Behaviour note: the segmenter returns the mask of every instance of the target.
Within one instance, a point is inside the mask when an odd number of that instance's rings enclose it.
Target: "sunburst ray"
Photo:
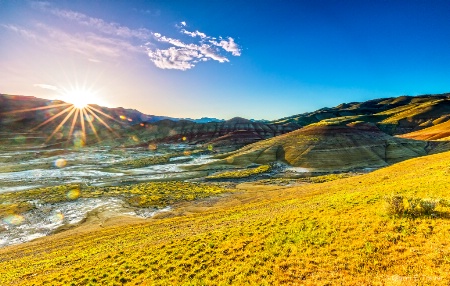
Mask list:
[[[99,113],[104,116],[121,124],[122,124],[122,122],[116,119],[100,110],[90,105],[87,106],[87,107]]]
[[[45,143],[48,143],[53,136],[58,132],[65,123],[72,115],[75,111],[76,110],[72,105],[72,108],[65,118],[60,122],[60,123],[55,129],[50,136],[46,139]]]
[[[72,121],[71,126],[68,137],[68,142],[72,136],[76,122],[78,118],[78,112],[75,112],[74,115],[74,117]]]
[[[41,110],[50,109],[58,107],[72,105],[69,103],[64,103],[60,104],[46,106],[38,107],[26,109],[17,110],[0,113],[3,115],[13,114],[18,113],[32,111],[36,111]]]
[[[89,125],[90,125],[90,126],[96,137],[98,142],[102,141],[101,140],[100,137],[99,137],[96,129],[92,122],[94,120],[87,120]],[[86,108],[82,108],[84,109],[80,109],[82,110],[85,117],[85,118],[89,116],[87,113]]]
[[[34,128],[31,129],[31,131],[34,131],[45,125],[54,120],[65,113],[71,111],[69,110],[75,107],[72,105],[67,108],[55,115],[54,115],[45,121]]]
[[[87,106],[86,109],[88,111],[101,123],[109,130],[118,137],[120,137],[120,135],[116,132],[104,121],[94,112],[90,109],[92,108],[91,106]]]
[[[86,134],[85,125],[82,109],[80,108],[81,109],[77,109],[79,110],[79,114],[82,130],[83,142],[86,143]]]

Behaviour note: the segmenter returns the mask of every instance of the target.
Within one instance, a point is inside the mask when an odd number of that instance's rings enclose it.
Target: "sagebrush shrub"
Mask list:
[[[443,206],[448,206],[448,202],[442,199],[438,200],[432,199],[426,199],[413,197],[405,198],[402,195],[395,194],[384,197],[386,204],[386,212],[390,215],[406,215],[414,217],[418,217],[422,215],[430,215],[434,213],[437,205],[440,204]],[[406,198],[407,204],[404,203]]]
[[[404,199],[402,195],[392,195],[384,198],[387,204],[386,205],[386,210],[388,214],[393,215],[399,215],[404,213],[405,207],[403,201]]]
[[[428,199],[422,199],[420,202],[420,206],[424,214],[428,215],[434,212],[435,208],[436,208],[437,202],[436,200]]]

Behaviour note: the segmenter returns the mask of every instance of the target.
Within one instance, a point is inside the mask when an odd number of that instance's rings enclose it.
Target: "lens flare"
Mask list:
[[[26,141],[26,137],[22,136],[23,135],[19,135],[14,137],[14,141],[18,143],[24,143]]]
[[[19,225],[23,223],[25,219],[24,218],[22,215],[14,214],[6,216],[3,220],[6,224],[13,225]]]
[[[54,223],[58,223],[64,220],[64,214],[58,212],[54,214],[50,217],[50,220]]]
[[[67,194],[67,198],[70,200],[75,200],[79,198],[81,193],[79,189],[72,189],[74,190],[70,190]]]
[[[56,167],[61,168],[65,167],[67,165],[67,161],[65,159],[59,158],[61,159],[57,159],[54,164]]]
[[[184,135],[182,138],[183,141],[186,141],[187,139]]]
[[[92,115],[88,114],[85,115],[85,120],[89,122],[93,122],[94,118]]]

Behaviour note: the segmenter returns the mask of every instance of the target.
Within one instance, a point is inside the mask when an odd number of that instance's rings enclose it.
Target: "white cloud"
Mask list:
[[[179,23],[183,26],[186,26],[187,25],[185,21],[183,21]]]
[[[184,29],[182,29],[181,32],[188,35],[192,37],[194,37],[198,36],[203,39],[205,38],[209,38],[205,33],[199,32],[197,29],[195,32],[191,32]]]
[[[228,36],[228,41],[222,40],[219,42],[212,40],[208,41],[211,43],[216,46],[222,47],[225,51],[230,52],[235,56],[240,56],[241,54],[241,50],[236,43],[235,43],[233,38],[229,37]]]
[[[196,43],[186,43],[181,40],[163,36],[159,33],[153,33],[153,34],[158,42],[171,45],[171,47],[164,49],[156,47],[150,48],[149,45],[146,45],[147,52],[150,59],[158,68],[167,69],[187,70],[193,68],[197,63],[212,60],[221,63],[229,62],[228,58],[220,53],[219,46],[223,51],[231,53],[234,56],[241,56],[241,51],[239,47],[235,42],[233,38],[229,37],[228,40],[222,40],[218,42],[214,40],[204,41],[210,39],[216,39],[196,30],[194,33],[181,28],[180,32],[193,38],[197,38],[198,39]],[[182,26],[186,26],[186,22],[181,22]]]
[[[217,61],[221,63],[228,62],[230,61],[225,57],[218,54],[212,49],[210,45],[204,44],[199,48],[199,49],[201,53],[207,57]]]
[[[197,51],[184,48],[169,47],[171,48],[164,50],[157,49],[156,51],[149,50],[148,55],[157,67],[163,69],[171,69],[186,70],[190,69],[195,66],[194,64],[198,59],[204,56]]]

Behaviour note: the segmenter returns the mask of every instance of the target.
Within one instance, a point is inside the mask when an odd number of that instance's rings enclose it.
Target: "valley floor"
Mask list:
[[[163,213],[149,220],[141,220],[124,217],[111,218],[94,215],[81,227],[23,244],[0,249],[0,285],[120,285],[124,284],[137,285],[280,285],[450,285],[450,208],[448,203],[450,199],[450,152],[440,154],[413,159],[364,175],[315,184],[306,184],[293,187],[247,184],[238,185],[238,191],[225,195],[179,204],[170,212]],[[391,216],[386,213],[384,197],[396,193],[407,198],[427,198],[441,202],[432,213],[414,216],[403,215]]]

